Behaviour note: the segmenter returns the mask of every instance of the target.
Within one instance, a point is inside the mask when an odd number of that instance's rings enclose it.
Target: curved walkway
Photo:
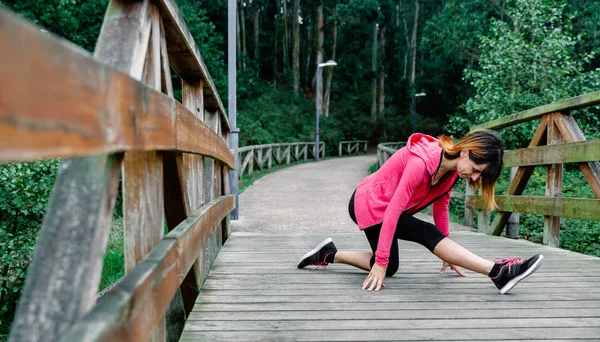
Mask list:
[[[361,156],[330,159],[314,163],[301,164],[283,169],[265,176],[246,189],[239,197],[239,220],[232,221],[232,232],[289,233],[303,233],[360,232],[348,214],[348,202],[354,190],[361,180],[368,175],[368,169],[377,161],[375,155]],[[450,227],[451,231],[471,230],[469,227],[452,223]],[[432,222],[432,216],[421,214],[416,215],[421,219]]]

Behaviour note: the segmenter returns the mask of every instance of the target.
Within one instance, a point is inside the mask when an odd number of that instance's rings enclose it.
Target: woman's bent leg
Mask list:
[[[444,238],[434,248],[433,253],[441,259],[447,262],[470,270],[488,276],[494,265],[494,262],[482,258],[471,252],[448,238]]]
[[[371,271],[371,266],[370,262],[373,254],[372,252],[362,251],[338,251],[335,255],[334,259],[334,263],[340,263],[350,265],[366,271]]]

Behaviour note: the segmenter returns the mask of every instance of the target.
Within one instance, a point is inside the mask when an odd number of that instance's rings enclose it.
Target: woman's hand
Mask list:
[[[366,289],[369,291],[373,290],[378,291],[384,286],[384,280],[386,273],[387,268],[382,267],[375,263],[372,267],[370,272],[363,284],[362,289]]]
[[[467,277],[467,276],[462,270],[460,267],[456,266],[445,261],[444,260],[443,265],[440,271],[440,274],[444,274],[444,273],[448,266],[449,267],[462,277]]]

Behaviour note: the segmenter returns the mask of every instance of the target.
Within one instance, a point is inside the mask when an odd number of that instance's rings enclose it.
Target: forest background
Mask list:
[[[371,146],[380,142],[403,141],[415,130],[433,135],[448,134],[460,137],[473,125],[533,107],[600,89],[600,1],[581,0],[238,0],[237,61],[237,99],[241,146],[279,142],[314,141],[315,132],[315,97],[322,98],[320,138],[326,143],[329,155],[334,154],[339,140],[368,140]],[[52,187],[59,160],[0,165],[0,341],[8,331]],[[0,0],[0,4],[38,25],[45,31],[62,37],[88,51],[93,51],[109,0]],[[227,34],[227,0],[176,0],[223,100],[227,104],[226,38]],[[600,225],[595,222],[562,219],[561,247],[600,257]],[[122,235],[114,229],[106,259],[103,286],[122,275]],[[566,165],[563,196],[594,198],[593,194],[575,165]],[[600,117],[598,107],[572,112],[587,139],[600,138]],[[501,130],[509,149],[526,147],[532,135],[535,122]],[[542,216],[521,215],[521,236],[537,242],[541,241]],[[526,194],[543,195],[545,171],[542,167],[534,173]],[[453,218],[459,221],[462,210],[460,203],[453,203]],[[334,59],[338,66],[317,69],[316,64]],[[507,190],[506,176],[498,185],[498,193]],[[177,74],[173,73],[176,94],[181,95]],[[315,94],[317,78],[321,80],[322,94]],[[116,221],[118,226],[120,212],[117,206]],[[323,77],[315,77],[319,69]]]

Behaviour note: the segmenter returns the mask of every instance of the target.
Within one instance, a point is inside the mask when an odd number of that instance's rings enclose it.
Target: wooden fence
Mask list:
[[[380,167],[388,160],[390,156],[394,153],[400,148],[404,146],[405,146],[406,142],[389,142],[385,143],[382,143],[378,144],[377,149],[377,157],[378,167]]]
[[[252,179],[255,166],[261,173],[265,167],[270,171],[274,160],[277,166],[284,164],[288,165],[293,162],[298,162],[302,160],[308,160],[310,154],[311,159],[315,158],[315,142],[299,142],[295,143],[284,143],[260,145],[248,146],[242,147],[238,149],[238,154],[241,165],[238,174],[240,180],[245,172]],[[319,147],[320,157],[325,158],[325,142],[320,142]]]
[[[559,246],[560,217],[600,221],[600,139],[587,141],[570,111],[600,104],[600,90],[535,108],[485,123],[472,128],[500,129],[533,120],[540,120],[528,148],[506,151],[503,161],[504,167],[518,167],[506,195],[496,197],[499,213],[491,225],[489,223],[489,211],[479,210],[478,228],[482,231],[498,235],[502,233],[509,219],[511,212],[544,215],[544,232],[543,243],[552,246]],[[566,198],[562,196],[562,183],[563,167],[564,163],[578,163],[578,164],[596,199]],[[534,170],[537,165],[545,165],[546,172],[545,196],[521,196]],[[467,209],[484,209],[483,197],[472,194],[468,188],[466,205]],[[471,210],[469,220],[474,215]]]
[[[10,341],[147,341],[176,340],[220,247],[229,234],[228,213],[234,208],[234,198],[229,196],[228,171],[234,167],[234,158],[226,143],[230,130],[224,108],[199,52],[173,0],[147,1],[111,0],[93,56],[65,41],[41,32],[39,28],[2,9],[0,18],[0,162],[18,162],[63,157],[11,332]],[[120,182],[123,190],[125,278],[96,303],[109,229]],[[171,67],[182,78],[183,103],[173,98]]]
[[[348,154],[359,154],[360,152],[367,153],[367,141],[360,140],[362,141],[341,141],[339,144],[338,148],[339,156],[341,156],[345,152]]]

